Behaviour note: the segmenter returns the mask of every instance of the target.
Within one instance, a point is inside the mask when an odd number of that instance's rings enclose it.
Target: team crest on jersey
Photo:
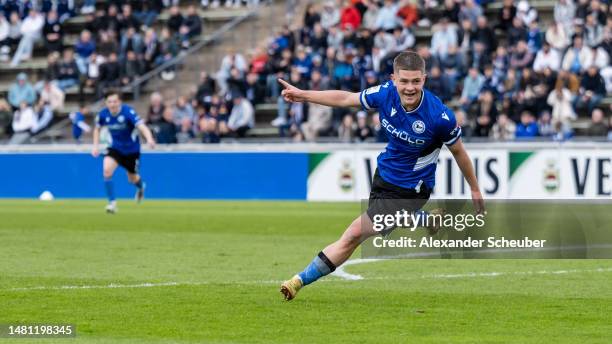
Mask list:
[[[419,120],[415,121],[414,121],[412,125],[412,129],[415,133],[420,134],[422,134],[425,130],[425,125],[423,121]]]
[[[366,94],[370,94],[379,92],[381,86],[379,84],[378,86],[374,86],[367,89],[365,93]]]
[[[121,123],[123,123],[125,120],[124,116],[120,115],[118,118],[118,122]]]
[[[390,117],[392,117],[397,113],[396,109],[392,107],[390,115]]]
[[[450,121],[450,120],[447,114],[445,113],[447,112],[443,112],[441,116],[442,118],[448,120],[446,121]]]
[[[108,123],[110,122],[110,117],[106,117],[105,121]]]

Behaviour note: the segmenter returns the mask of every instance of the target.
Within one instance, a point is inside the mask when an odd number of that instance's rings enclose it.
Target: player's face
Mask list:
[[[115,114],[119,112],[121,104],[121,102],[118,96],[116,95],[112,95],[106,98],[106,105],[111,113]]]
[[[412,108],[418,105],[423,87],[425,82],[426,76],[422,71],[410,70],[399,70],[397,73],[392,75],[392,79],[396,87],[403,105],[408,108]]]

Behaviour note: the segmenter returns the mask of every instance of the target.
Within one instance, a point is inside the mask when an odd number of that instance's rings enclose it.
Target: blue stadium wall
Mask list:
[[[163,199],[260,199],[305,200],[307,195],[308,153],[243,153],[221,152],[185,153],[173,152],[171,153],[144,153],[141,159],[141,173],[147,184],[147,197]],[[0,198],[37,198],[43,191],[48,190],[57,198],[104,198],[102,175],[102,158],[95,158],[85,153],[0,153]],[[133,197],[135,188],[126,181],[127,177],[123,169],[118,169],[114,177],[116,192],[118,198]]]

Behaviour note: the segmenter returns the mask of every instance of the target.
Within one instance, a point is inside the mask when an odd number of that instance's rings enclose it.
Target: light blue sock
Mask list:
[[[114,188],[113,184],[112,179],[105,179],[104,182],[107,197],[109,201],[110,202],[116,201],[115,200]]]
[[[335,270],[335,266],[327,257],[323,252],[320,252],[306,268],[301,272],[298,275],[302,281],[303,285],[307,285],[314,282],[320,278],[329,274]]]

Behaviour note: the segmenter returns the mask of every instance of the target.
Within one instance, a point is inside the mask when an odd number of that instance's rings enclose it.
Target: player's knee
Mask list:
[[[128,181],[133,184],[137,183],[139,179],[140,179],[138,175],[134,174],[128,174]]]
[[[113,169],[108,168],[104,168],[103,171],[103,177],[107,179],[112,177],[113,175]]]

